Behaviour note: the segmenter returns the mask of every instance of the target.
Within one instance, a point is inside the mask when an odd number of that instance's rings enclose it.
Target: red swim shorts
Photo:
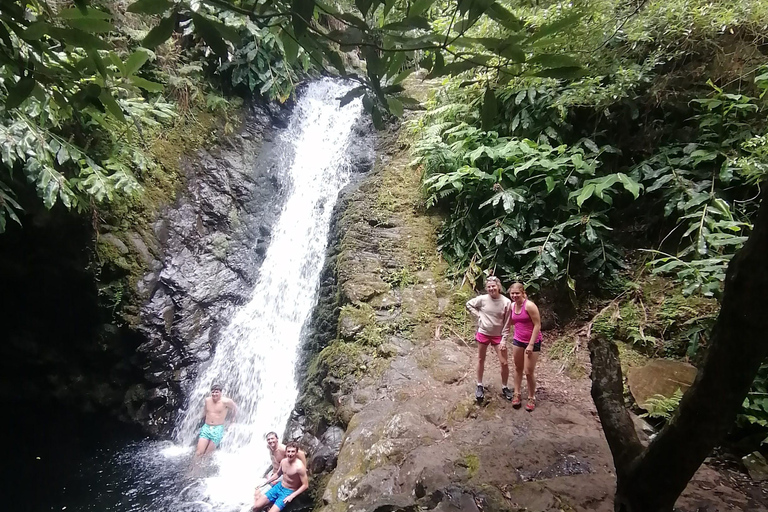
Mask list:
[[[479,332],[477,332],[475,338],[477,342],[483,344],[488,344],[497,345],[501,342],[502,336],[489,336]]]

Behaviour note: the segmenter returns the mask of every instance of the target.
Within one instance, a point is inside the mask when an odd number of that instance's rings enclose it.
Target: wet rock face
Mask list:
[[[245,121],[243,131],[211,151],[201,151],[182,165],[186,178],[186,189],[175,205],[167,209],[154,224],[154,235],[162,249],[163,258],[151,261],[151,270],[138,285],[147,298],[142,307],[140,331],[146,339],[138,350],[146,356],[145,373],[147,382],[129,398],[127,405],[135,419],[159,434],[168,433],[177,410],[182,405],[184,386],[192,380],[199,365],[211,358],[221,331],[238,307],[247,302],[269,245],[272,229],[285,199],[285,190],[277,166],[286,156],[277,141],[285,116],[255,108]],[[350,147],[353,152],[351,164],[355,173],[364,173],[372,166],[374,155],[370,136],[373,128],[363,121],[356,129]],[[329,290],[332,286],[332,276],[324,272],[320,289]],[[325,463],[336,457],[328,452]],[[316,320],[321,328],[324,322],[321,318]]]
[[[157,434],[167,433],[176,411],[182,403],[183,385],[193,377],[198,365],[211,358],[217,336],[238,305],[246,301],[269,242],[271,230],[283,199],[283,189],[276,171],[277,155],[273,148],[274,129],[268,114],[256,107],[246,118],[243,130],[217,147],[191,156],[182,163],[186,184],[175,205],[168,207],[154,223],[153,229],[162,257],[149,262],[151,270],[138,284],[139,291],[147,298],[141,309],[139,330],[145,339],[138,349],[145,357],[145,383],[134,389],[126,404],[133,417]]]

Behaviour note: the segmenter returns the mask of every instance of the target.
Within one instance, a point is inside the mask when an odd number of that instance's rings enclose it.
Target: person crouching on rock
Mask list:
[[[515,367],[513,407],[517,408],[521,407],[521,390],[523,374],[525,375],[528,386],[528,397],[525,410],[532,412],[536,405],[535,393],[536,389],[535,368],[541,348],[541,322],[538,308],[533,302],[527,299],[527,295],[523,284],[515,281],[509,288],[509,294],[512,301],[512,310],[510,314],[510,322],[514,328],[513,339],[513,358]]]
[[[203,414],[205,418],[205,423],[200,431],[196,452],[196,457],[213,452],[219,446],[224,434],[224,424],[228,414],[231,410],[230,421],[234,421],[235,416],[237,411],[237,407],[234,401],[222,395],[222,389],[220,385],[214,384],[211,388],[211,396],[206,398],[204,403]]]
[[[254,511],[260,511],[269,504],[274,504],[268,512],[278,512],[308,488],[308,479],[306,467],[298,456],[299,448],[298,443],[292,441],[286,444],[285,456],[280,463],[280,468],[277,474],[267,481],[268,484],[274,484],[264,495],[256,496],[253,508]],[[277,481],[282,475],[282,482]]]
[[[492,345],[497,354],[501,365],[502,395],[508,400],[512,400],[512,394],[507,385],[509,370],[506,340],[509,330],[508,321],[511,309],[511,301],[506,297],[502,295],[502,286],[500,280],[494,276],[489,276],[486,281],[486,288],[487,294],[473,298],[466,303],[467,310],[477,319],[478,327],[475,338],[478,343],[478,357],[476,399],[480,402],[484,397],[484,390],[483,381],[484,365],[488,346]]]

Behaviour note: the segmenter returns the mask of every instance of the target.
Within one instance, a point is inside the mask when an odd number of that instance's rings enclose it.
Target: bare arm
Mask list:
[[[533,324],[533,328],[529,345],[532,348],[533,345],[538,339],[539,334],[541,330],[541,321],[539,312],[538,308],[535,304],[530,301],[526,301],[526,310]]]
[[[475,318],[479,318],[479,312],[482,306],[482,296],[479,296],[469,300],[466,304],[466,308]]]
[[[237,407],[236,403],[232,400],[228,398],[228,402],[226,405],[231,412],[230,419],[230,421],[234,421],[237,413]]]
[[[308,488],[308,478],[306,470],[306,467],[302,466],[298,471],[301,481],[301,486],[290,495],[285,498],[283,502],[287,503],[291,501],[303,492]]]
[[[508,339],[512,325],[511,320],[511,311],[512,305],[511,303],[505,308],[504,317],[504,321],[501,338],[502,348],[506,345],[506,340]]]
[[[307,462],[306,455],[304,451],[305,450],[299,450],[297,454],[298,458],[301,460],[305,467],[306,468],[308,467]]]

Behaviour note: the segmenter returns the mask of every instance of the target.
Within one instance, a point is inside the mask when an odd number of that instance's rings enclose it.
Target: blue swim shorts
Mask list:
[[[266,498],[281,510],[287,505],[284,503],[284,499],[292,494],[294,491],[290,489],[283,487],[281,482],[278,482],[265,494]]]
[[[199,437],[213,441],[217,448],[223,438],[224,432],[224,425],[211,425],[205,424],[200,431]]]

